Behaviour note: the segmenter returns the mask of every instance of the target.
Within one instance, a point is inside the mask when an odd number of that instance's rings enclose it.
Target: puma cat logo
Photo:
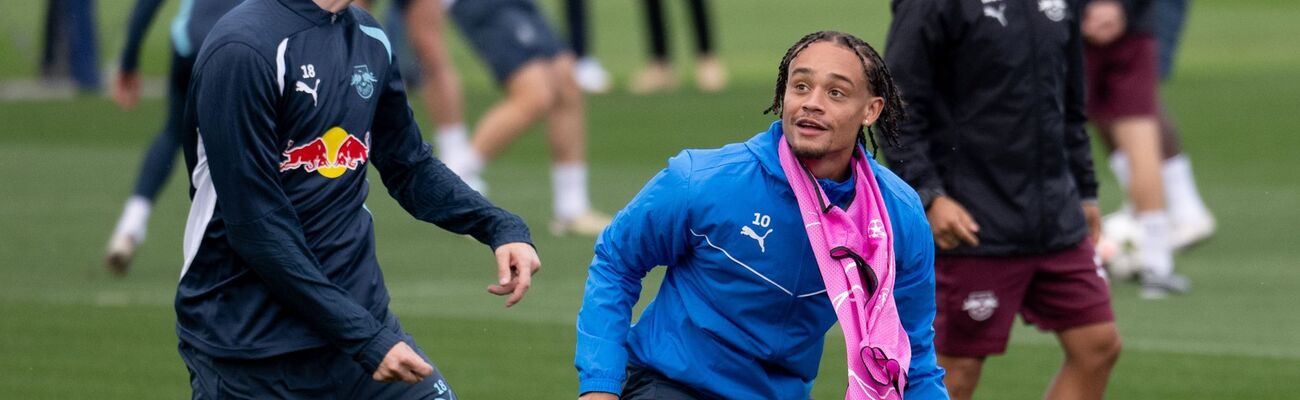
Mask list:
[[[772,229],[768,229],[766,233],[760,236],[749,226],[743,226],[741,230],[741,234],[749,237],[757,241],[761,251],[765,253],[765,239],[772,231]]]
[[[313,105],[316,106],[317,104],[317,90],[319,86],[320,79],[315,79],[315,87],[310,87],[301,81],[296,81],[295,91],[299,92],[303,92],[307,93],[311,95],[313,99]]]
[[[1007,27],[1007,22],[1005,18],[1005,12],[1006,4],[998,4],[996,8],[992,5],[984,5],[983,10],[984,15],[996,19],[1003,27]]]

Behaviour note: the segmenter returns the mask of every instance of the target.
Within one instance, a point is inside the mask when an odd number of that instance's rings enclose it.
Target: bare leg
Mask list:
[[[1151,117],[1135,117],[1117,120],[1108,127],[1113,133],[1112,137],[1118,150],[1124,152],[1128,158],[1130,174],[1129,185],[1129,195],[1138,213],[1163,210],[1165,205],[1161,172],[1160,133],[1158,119]]]
[[[1065,352],[1064,362],[1044,397],[1051,400],[1098,399],[1103,398],[1110,373],[1120,354],[1121,342],[1116,326],[1113,322],[1103,323],[1074,328],[1059,332],[1057,336]]]
[[[480,121],[473,134],[472,146],[484,161],[490,161],[500,154],[532,124],[555,106],[556,97],[549,60],[536,59],[519,68],[508,80],[506,86],[506,97],[491,108]]]
[[[460,124],[464,122],[461,82],[450,57],[443,32],[446,26],[444,13],[441,3],[437,0],[415,0],[409,5],[405,18],[408,36],[426,77],[426,81],[419,90],[425,99],[428,111],[433,117],[438,126]]]
[[[940,354],[937,361],[946,371],[944,383],[952,400],[970,400],[977,385],[981,375],[984,358],[971,358],[947,356]]]
[[[548,136],[553,162],[557,164],[569,164],[585,161],[586,141],[585,108],[583,95],[573,77],[574,57],[570,54],[566,53],[557,57],[551,66],[552,78],[556,82],[557,98],[548,120]]]

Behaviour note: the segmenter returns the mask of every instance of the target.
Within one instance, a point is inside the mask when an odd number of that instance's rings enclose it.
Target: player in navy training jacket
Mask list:
[[[196,62],[185,116],[185,152],[194,194],[184,241],[185,261],[176,297],[177,325],[181,354],[189,368],[195,398],[245,395],[257,398],[455,398],[446,383],[388,309],[389,298],[375,255],[372,217],[364,203],[369,190],[365,168],[373,162],[390,194],[413,216],[453,232],[470,235],[495,251],[500,281],[488,290],[497,295],[511,294],[507,306],[520,301],[540,263],[523,220],[489,203],[433,158],[412,117],[388,38],[373,18],[346,0],[248,0],[220,20],[204,43]]]

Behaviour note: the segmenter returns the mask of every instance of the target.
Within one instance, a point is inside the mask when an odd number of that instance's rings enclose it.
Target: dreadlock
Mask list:
[[[780,64],[772,104],[763,112],[781,116],[790,63],[801,52],[813,43],[827,41],[840,45],[853,51],[861,62],[871,92],[882,97],[885,103],[879,119],[873,124],[888,141],[891,146],[899,147],[899,126],[906,117],[902,101],[888,68],[874,48],[860,38],[847,33],[832,31],[818,31],[805,36],[787,50]],[[872,126],[859,127],[858,141],[865,146],[869,139],[873,154],[877,148],[874,135],[870,135]]]

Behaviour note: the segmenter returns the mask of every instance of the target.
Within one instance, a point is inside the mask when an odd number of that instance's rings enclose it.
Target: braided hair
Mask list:
[[[790,63],[801,52],[813,43],[826,41],[837,44],[854,52],[861,62],[870,91],[884,99],[884,107],[877,122],[873,125],[859,128],[858,141],[865,146],[869,140],[873,154],[877,149],[874,135],[870,135],[872,126],[876,127],[880,134],[886,138],[891,146],[899,147],[899,126],[906,118],[903,103],[887,66],[874,48],[861,39],[850,34],[836,31],[818,31],[805,36],[788,49],[780,63],[773,102],[763,113],[781,116]]]

